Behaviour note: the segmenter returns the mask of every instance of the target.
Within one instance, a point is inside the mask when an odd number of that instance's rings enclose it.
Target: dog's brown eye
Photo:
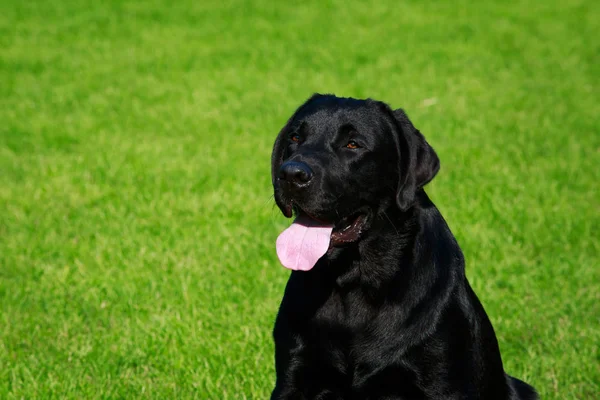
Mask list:
[[[297,134],[295,134],[291,136],[291,140],[295,142],[299,142],[300,140],[300,136]]]
[[[347,143],[346,147],[350,149],[356,149],[360,147],[356,141],[355,141],[352,140]]]

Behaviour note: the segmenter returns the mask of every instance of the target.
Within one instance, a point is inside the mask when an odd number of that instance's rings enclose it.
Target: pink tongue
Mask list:
[[[321,224],[305,216],[298,216],[290,227],[280,234],[276,242],[277,254],[281,263],[287,268],[294,270],[301,270],[305,271],[310,270],[327,251],[329,246],[331,233],[333,229],[333,225],[329,225]]]

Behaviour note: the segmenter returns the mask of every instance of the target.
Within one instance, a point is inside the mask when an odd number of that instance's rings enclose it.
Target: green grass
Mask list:
[[[406,110],[440,155],[443,169],[428,189],[464,249],[469,277],[496,328],[507,371],[534,384],[544,399],[592,399],[600,393],[600,293],[598,168],[600,160],[599,47],[600,9],[593,0],[551,1],[366,3],[341,1],[278,2],[270,1],[36,1],[0,0],[0,398],[139,398],[266,399],[274,381],[271,329],[288,273],[277,262],[274,246],[276,236],[289,222],[279,215],[270,195],[269,156],[275,135],[295,108],[314,91],[381,99]]]

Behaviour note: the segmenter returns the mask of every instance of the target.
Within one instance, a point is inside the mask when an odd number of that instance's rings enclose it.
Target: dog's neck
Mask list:
[[[329,267],[335,276],[336,284],[341,289],[359,287],[374,297],[386,297],[388,285],[394,287],[395,291],[409,282],[417,279],[428,285],[433,285],[435,280],[449,271],[438,271],[439,265],[449,265],[436,259],[429,259],[434,252],[427,250],[429,246],[434,246],[436,241],[435,235],[447,235],[452,236],[439,212],[422,189],[420,189],[413,207],[406,211],[399,210],[395,204],[390,204],[371,217],[373,219],[369,230],[361,241],[330,255]],[[457,245],[458,253],[453,248],[441,256],[463,258]],[[421,266],[418,270],[415,265]]]

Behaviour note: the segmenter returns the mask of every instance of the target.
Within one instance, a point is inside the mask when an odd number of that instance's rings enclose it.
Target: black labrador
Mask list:
[[[292,270],[274,327],[276,351],[276,384],[271,399],[538,399],[535,390],[527,384],[505,374],[494,330],[481,304],[466,279],[462,252],[441,214],[422,189],[439,171],[439,158],[401,109],[393,111],[386,103],[316,94],[295,112],[277,137],[272,156],[272,178],[276,203],[287,218],[296,215],[296,222],[278,238],[277,251],[283,264]]]

